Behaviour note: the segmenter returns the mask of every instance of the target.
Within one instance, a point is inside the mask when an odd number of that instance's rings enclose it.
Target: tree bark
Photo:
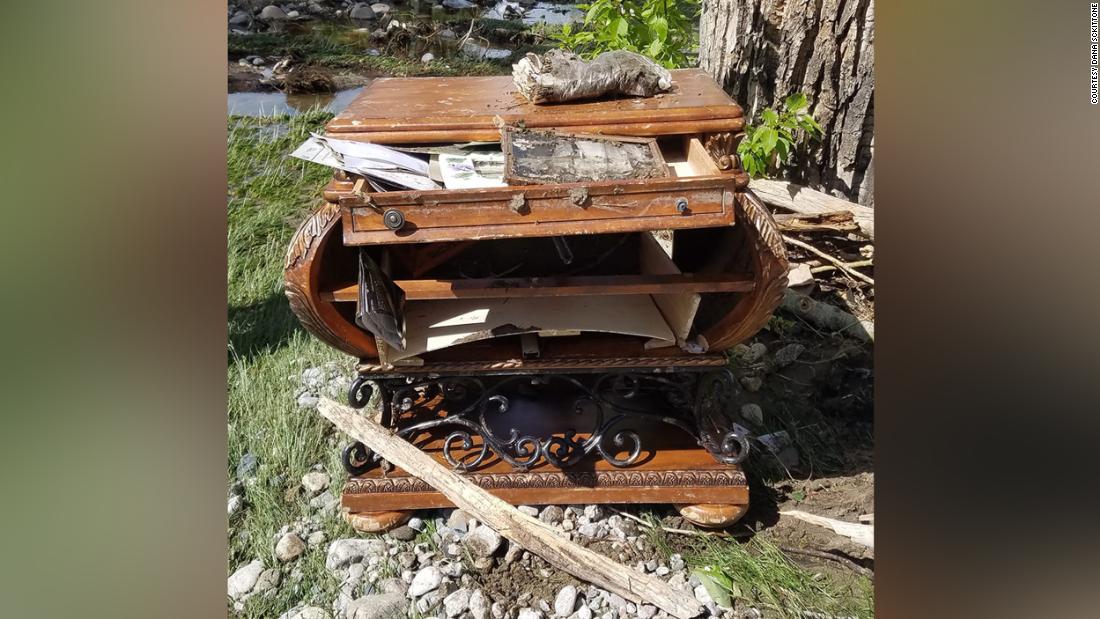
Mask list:
[[[820,143],[810,141],[792,160],[790,180],[866,205],[873,205],[874,6],[872,0],[704,0],[700,24],[700,66],[709,73],[744,107],[748,118],[755,120],[763,108],[781,105],[784,97],[796,92],[804,92],[811,101],[811,111],[825,133]]]

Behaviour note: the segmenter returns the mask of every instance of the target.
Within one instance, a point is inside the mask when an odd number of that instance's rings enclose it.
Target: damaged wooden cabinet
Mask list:
[[[362,406],[377,392],[384,424],[504,499],[516,503],[670,503],[682,505],[685,517],[712,527],[731,523],[743,513],[749,497],[740,464],[750,445],[731,418],[739,388],[727,368],[725,350],[758,332],[780,301],[788,270],[785,249],[768,211],[750,190],[734,153],[743,123],[742,111],[700,70],[673,71],[673,91],[656,97],[538,106],[523,101],[508,77],[378,79],[326,127],[328,135],[400,148],[502,141],[512,173],[506,186],[375,191],[357,175],[339,172],[323,192],[324,201],[296,232],[286,259],[286,293],[303,326],[326,343],[359,359],[359,377],[348,395],[353,405]],[[392,470],[360,445],[349,445],[343,460],[351,475],[342,499],[358,528],[383,528],[399,521],[395,513],[447,505],[443,497],[404,471]],[[527,129],[595,139],[575,150],[573,172],[547,176],[536,157],[547,149],[525,136],[525,167],[513,161],[515,139]],[[390,295],[401,338],[378,336],[362,326],[363,289],[378,284],[363,274],[362,264],[372,265]],[[623,136],[645,156],[626,168],[589,163],[585,152],[600,158],[599,136]]]

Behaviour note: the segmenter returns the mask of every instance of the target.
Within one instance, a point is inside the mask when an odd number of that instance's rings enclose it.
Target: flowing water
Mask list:
[[[228,115],[265,116],[277,114],[294,115],[318,107],[334,113],[342,111],[364,88],[358,87],[330,93],[300,94],[290,95],[280,92],[240,92],[228,94]]]

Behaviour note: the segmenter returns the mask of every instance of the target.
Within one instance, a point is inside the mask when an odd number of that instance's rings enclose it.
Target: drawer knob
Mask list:
[[[688,212],[688,201],[685,197],[681,197],[676,200],[675,204],[677,211],[682,214]]]
[[[401,211],[392,208],[386,210],[383,214],[383,222],[387,228],[395,231],[401,229],[405,223],[405,218]]]

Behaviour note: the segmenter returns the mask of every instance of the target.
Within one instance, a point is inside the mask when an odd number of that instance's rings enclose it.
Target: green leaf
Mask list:
[[[617,24],[615,27],[615,32],[619,37],[624,38],[628,35],[629,31],[629,23],[624,17],[618,17],[617,20]]]
[[[762,119],[765,124],[772,126],[776,125],[778,123],[779,117],[777,113],[774,109],[768,108],[762,111]]]
[[[728,608],[733,606],[730,597],[730,591],[733,585],[732,581],[718,570],[708,566],[701,569],[693,570],[693,574],[697,576],[711,598],[717,605]]]
[[[759,137],[760,146],[765,153],[769,153],[775,149],[775,146],[779,136],[776,130],[770,127],[763,127],[758,130],[757,134]]]
[[[780,162],[784,162],[787,160],[789,153],[789,149],[790,143],[784,139],[780,139],[776,144],[776,148]]]
[[[655,40],[665,41],[668,37],[669,28],[668,21],[662,17],[658,17],[649,21],[648,26]]]
[[[808,105],[806,95],[800,92],[792,94],[785,99],[785,105],[790,111],[795,112],[805,109]]]

